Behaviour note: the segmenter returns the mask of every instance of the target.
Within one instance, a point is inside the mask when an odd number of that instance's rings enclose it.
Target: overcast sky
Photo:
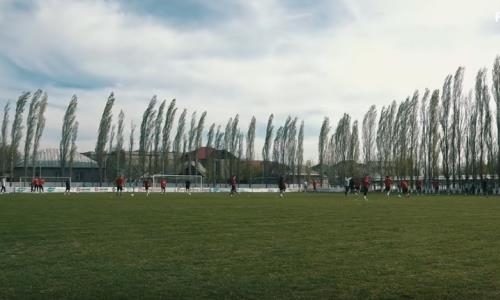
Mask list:
[[[473,79],[479,68],[487,67],[490,72],[495,56],[500,54],[500,23],[495,20],[500,11],[500,2],[496,0],[456,1],[404,0],[291,0],[287,1],[263,0],[122,0],[93,1],[47,0],[0,0],[0,104],[2,110],[7,100],[15,101],[22,91],[43,88],[49,95],[46,127],[41,147],[57,147],[61,133],[62,117],[72,95],[76,94],[79,100],[77,118],[80,124],[78,147],[81,152],[94,149],[100,116],[111,90],[115,93],[114,117],[123,108],[128,132],[131,119],[140,124],[142,114],[152,96],[157,95],[160,100],[177,98],[177,107],[188,110],[188,114],[207,111],[206,129],[213,123],[225,126],[229,118],[239,114],[241,130],[246,134],[252,115],[257,119],[255,154],[260,158],[267,119],[272,112],[275,116],[275,127],[282,125],[288,115],[305,121],[305,159],[317,160],[318,135],[324,117],[329,117],[332,125],[346,112],[360,121],[370,105],[376,104],[378,111],[393,100],[402,101],[415,90],[442,88],[444,77],[463,65],[466,69],[464,89],[473,87]]]

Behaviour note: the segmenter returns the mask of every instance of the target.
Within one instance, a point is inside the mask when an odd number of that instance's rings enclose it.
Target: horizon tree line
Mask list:
[[[492,70],[491,89],[487,81],[487,68],[477,71],[474,87],[464,94],[463,87],[464,67],[459,67],[455,73],[445,76],[441,89],[425,89],[422,94],[417,90],[400,102],[394,101],[378,110],[375,105],[370,106],[360,123],[345,112],[333,128],[329,117],[325,116],[320,129],[318,144],[318,172],[331,182],[340,184],[345,177],[360,176],[364,173],[414,180],[419,177],[428,184],[439,176],[444,176],[446,188],[461,186],[468,180],[474,182],[495,175],[500,179],[500,56],[496,56]],[[143,113],[138,135],[138,157],[134,157],[137,124],[130,123],[128,156],[124,149],[125,113],[120,109],[117,124],[113,123],[114,92],[107,99],[100,120],[94,156],[99,168],[99,180],[101,184],[121,174],[133,177],[155,174],[176,173],[186,170],[191,175],[198,166],[198,155],[194,152],[204,146],[223,152],[223,157],[215,157],[215,152],[209,155],[206,169],[209,180],[214,183],[226,179],[232,174],[239,174],[249,182],[286,173],[298,183],[304,175],[304,121],[288,115],[283,125],[274,125],[274,114],[269,114],[262,151],[262,166],[258,170],[252,163],[255,153],[256,118],[253,116],[246,132],[240,127],[239,115],[229,118],[225,125],[212,123],[207,131],[207,142],[202,144],[207,112],[191,111],[189,127],[187,123],[188,110],[184,107],[177,118],[176,99],[172,99],[167,109],[167,100],[159,102],[156,95],[152,97]],[[45,113],[48,101],[47,93],[37,89],[34,93],[24,91],[16,102],[9,136],[11,101],[4,106],[0,140],[0,150],[2,174],[13,174],[17,160],[23,157],[24,176],[34,176],[40,140],[45,126]],[[77,148],[77,138],[79,123],[76,119],[78,97],[73,95],[63,117],[59,150],[61,174],[71,176]],[[25,128],[25,142],[22,157],[19,148]],[[490,107],[492,95],[496,109],[496,118]],[[25,107],[29,103],[25,127],[23,123]],[[30,159],[33,170],[29,175],[28,168]]]

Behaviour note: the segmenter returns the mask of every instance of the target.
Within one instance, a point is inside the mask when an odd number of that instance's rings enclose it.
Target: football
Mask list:
[[[134,195],[133,193],[130,194],[132,198]]]

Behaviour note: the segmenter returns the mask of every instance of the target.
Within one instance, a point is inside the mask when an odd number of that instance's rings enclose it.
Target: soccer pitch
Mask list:
[[[248,193],[233,197],[219,193],[194,193],[190,196],[179,193],[145,195],[141,193],[117,197],[112,194],[12,194],[0,196],[0,299],[224,299],[245,299],[420,298],[448,298],[455,299],[500,298],[500,197],[462,196],[415,196],[408,199],[395,197],[387,199],[380,193],[371,192],[368,201],[341,194],[311,193],[287,193],[283,199],[272,193]]]

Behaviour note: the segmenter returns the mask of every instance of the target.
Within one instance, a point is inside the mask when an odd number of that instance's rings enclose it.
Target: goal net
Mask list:
[[[46,187],[65,187],[66,180],[67,181],[69,181],[71,185],[71,177],[26,177],[22,176],[21,178],[20,176],[20,186],[23,187],[30,187],[33,179],[38,178],[39,180],[43,180],[43,186]]]
[[[203,177],[200,175],[178,175],[160,174],[156,174],[151,176],[152,182],[152,187],[156,189],[157,187],[159,190],[161,181],[165,179],[167,182],[167,189],[175,191],[185,191],[186,182],[189,181],[190,183],[190,191],[202,191],[203,185]]]

